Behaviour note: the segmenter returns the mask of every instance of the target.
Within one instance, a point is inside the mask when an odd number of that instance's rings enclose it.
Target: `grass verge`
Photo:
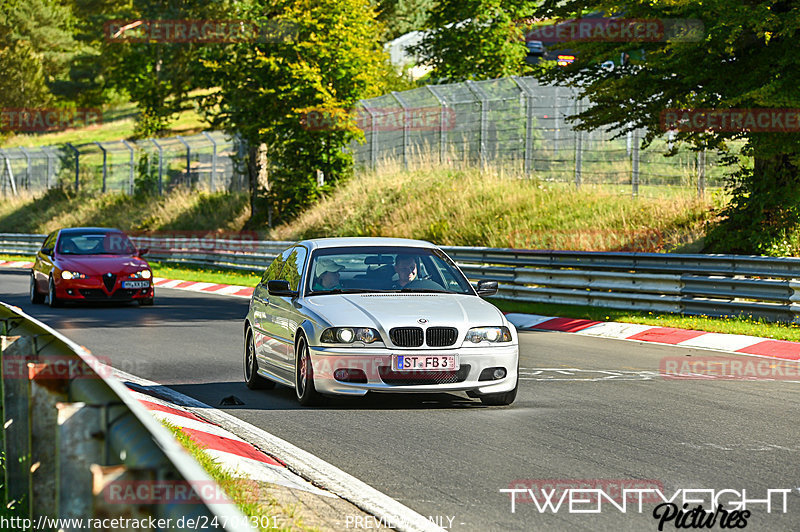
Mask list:
[[[152,261],[148,261],[152,268],[155,277],[222,284],[239,285],[249,287],[255,286],[261,280],[261,274],[242,272],[234,270],[228,270],[217,268],[212,268],[174,263]]]
[[[221,487],[242,512],[256,523],[261,523],[263,516],[269,516],[269,523],[267,527],[258,526],[257,530],[268,531],[315,531],[317,528],[305,526],[295,507],[282,505],[270,497],[263,497],[258,482],[233,476],[214,459],[204,452],[205,448],[194,441],[178,427],[166,422],[162,422],[173,434],[178,441],[200,464],[214,481]]]
[[[800,341],[800,325],[796,324],[771,322],[744,316],[735,316],[720,318],[651,312],[609,309],[596,307],[510,301],[501,299],[489,298],[491,302],[503,311],[525,313],[559,317],[577,318],[601,321],[613,321],[721,333],[757,336],[779,340]]]

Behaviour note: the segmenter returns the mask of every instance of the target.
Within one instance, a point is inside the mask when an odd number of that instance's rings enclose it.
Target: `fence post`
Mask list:
[[[559,87],[555,85],[553,95],[554,104],[553,106],[554,124],[554,131],[553,148],[554,156],[557,157],[559,149],[560,133],[560,116],[559,93]]]
[[[212,192],[215,190],[216,171],[217,163],[217,144],[215,140],[207,133],[209,132],[204,131],[203,134],[212,144],[212,168],[211,175],[210,188]]]
[[[634,129],[632,139],[632,177],[631,181],[632,185],[632,197],[638,197],[639,189],[639,140],[638,131]]]
[[[378,131],[376,125],[375,118],[375,114],[372,109],[369,108],[364,101],[360,101],[361,104],[370,117],[370,134],[369,151],[370,153],[369,157],[372,170],[376,170],[377,166],[377,155],[378,151],[377,144],[377,135]]]
[[[186,154],[186,173],[187,181],[190,186],[192,185],[191,178],[190,170],[191,160],[191,148],[188,143],[184,140],[182,136],[177,136],[177,139],[185,146],[187,151]]]
[[[409,126],[410,118],[407,105],[395,90],[391,92],[391,93],[394,98],[401,106],[403,110],[403,160],[405,168],[408,169],[409,165],[408,158],[409,130]]]
[[[53,172],[53,166],[52,159],[53,153],[49,147],[43,147],[42,150],[45,154],[47,158],[47,170],[45,186],[46,186],[46,190],[49,190],[51,186],[51,179]]]
[[[445,129],[447,102],[440,94],[436,88],[429,85],[425,85],[431,93],[432,93],[439,103],[441,112],[440,117],[439,133],[440,137],[439,156],[439,160],[440,164],[443,164],[446,158],[446,127]]]
[[[697,191],[698,197],[703,198],[705,190],[705,167],[706,153],[705,148],[697,152],[697,164],[698,172]]]
[[[134,149],[132,145],[126,140],[120,141],[128,148],[130,152],[129,165],[129,192],[132,196],[134,193]]]
[[[75,156],[75,189],[77,193],[79,190],[79,179],[80,163],[79,161],[80,157],[80,153],[78,149],[74,145],[70,143],[66,143],[66,146],[74,152]]]
[[[525,102],[526,118],[524,162],[524,170],[527,178],[529,179],[532,171],[533,131],[533,121],[534,117],[533,110],[533,100],[535,96],[526,85],[521,82],[518,76],[512,76],[511,78],[517,85],[520,89]]]
[[[22,147],[19,148],[24,155],[26,159],[26,169],[25,178],[23,182],[25,190],[30,190],[31,168],[31,161],[30,154],[26,148]]]
[[[106,190],[107,184],[107,151],[105,147],[99,142],[95,141],[94,143],[99,147],[103,154],[103,167],[102,188],[102,192],[105,193],[107,189]]]
[[[158,166],[158,190],[159,196],[163,195],[163,149],[161,145],[159,145],[156,139],[150,139],[153,144],[155,145],[158,150],[158,155],[159,159]]]
[[[582,182],[582,154],[583,132],[578,129],[574,129],[575,135],[575,183],[576,189],[580,189]],[[580,98],[576,98],[575,104],[576,108],[576,115],[582,113],[582,101]]]
[[[465,82],[467,86],[474,95],[478,97],[481,105],[481,113],[479,139],[479,153],[481,161],[481,166],[483,170],[486,166],[486,154],[485,145],[487,125],[488,115],[487,103],[488,99],[486,93],[473,81],[469,80]]]

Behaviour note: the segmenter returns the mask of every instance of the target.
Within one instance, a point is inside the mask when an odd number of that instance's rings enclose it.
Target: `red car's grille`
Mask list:
[[[107,273],[102,276],[103,283],[106,288],[108,292],[112,292],[116,283],[117,276],[115,274]]]

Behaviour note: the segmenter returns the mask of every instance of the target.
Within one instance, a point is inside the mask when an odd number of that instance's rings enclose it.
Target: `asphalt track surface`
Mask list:
[[[459,530],[658,530],[658,522],[652,515],[655,503],[645,501],[641,514],[634,502],[629,502],[624,513],[609,503],[602,504],[600,513],[571,514],[566,503],[556,511],[543,511],[520,497],[512,514],[511,495],[499,490],[525,484],[536,489],[558,483],[574,487],[600,487],[611,494],[623,479],[662,487],[666,497],[688,489],[747,490],[746,499],[765,499],[768,490],[791,489],[785,514],[775,493],[771,514],[763,503],[751,503],[747,530],[795,530],[800,528],[800,431],[798,425],[800,383],[790,381],[673,380],[657,375],[663,358],[724,356],[710,351],[548,332],[521,332],[521,388],[516,402],[511,407],[486,407],[462,394],[381,396],[335,401],[325,407],[303,408],[295,400],[291,389],[279,387],[271,391],[249,391],[242,382],[242,323],[248,300],[163,289],[157,291],[155,307],[129,305],[53,308],[28,303],[28,271],[11,270],[0,273],[0,299],[23,309],[83,345],[118,368],[165,385],[228,412],[314,454],[423,514]],[[219,406],[221,399],[233,394],[244,402],[243,406]],[[573,509],[598,509],[595,504],[576,504]],[[742,495],[721,496],[720,503],[740,499]],[[673,521],[664,525],[664,530],[677,530]]]

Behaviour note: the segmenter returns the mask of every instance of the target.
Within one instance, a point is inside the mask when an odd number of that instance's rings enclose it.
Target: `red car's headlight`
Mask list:
[[[61,271],[61,278],[66,280],[79,279],[85,279],[89,276],[80,272],[74,271]]]

